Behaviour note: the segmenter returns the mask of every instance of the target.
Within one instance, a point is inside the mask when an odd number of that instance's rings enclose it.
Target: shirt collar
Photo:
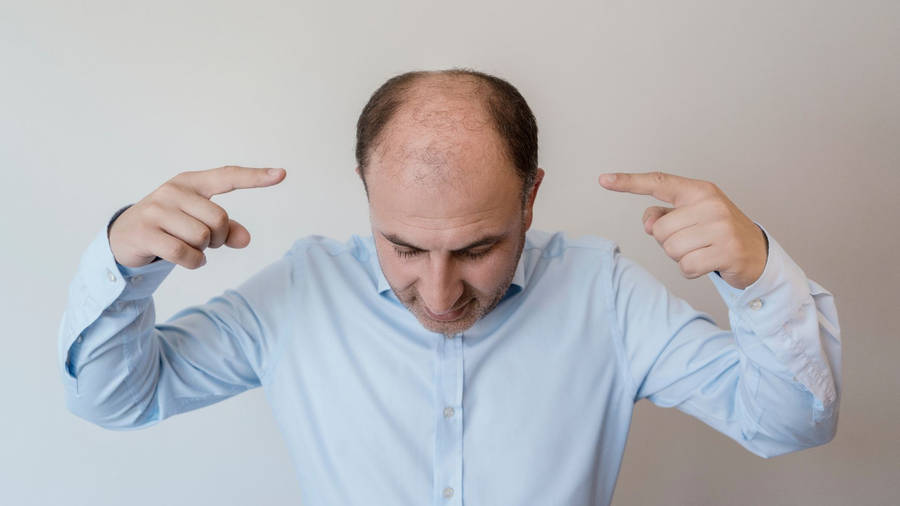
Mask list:
[[[369,236],[365,241],[368,250],[372,268],[375,274],[376,284],[376,288],[379,294],[392,290],[384,275],[379,263],[372,236]],[[517,293],[525,288],[525,280],[524,249],[522,255],[520,255],[510,288],[507,292],[507,296]]]

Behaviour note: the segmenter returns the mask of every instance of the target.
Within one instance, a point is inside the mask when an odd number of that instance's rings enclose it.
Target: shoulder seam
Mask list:
[[[633,403],[637,401],[638,386],[635,381],[628,357],[623,330],[619,324],[615,285],[614,281],[615,257],[616,248],[612,248],[612,261],[607,264],[607,287],[609,291],[608,305],[612,320],[611,324],[614,334],[614,340],[616,348],[622,362],[622,366],[625,383],[629,389],[630,395]]]

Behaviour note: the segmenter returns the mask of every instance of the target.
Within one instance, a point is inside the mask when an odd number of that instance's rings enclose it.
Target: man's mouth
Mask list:
[[[424,304],[423,306],[427,315],[432,319],[438,321],[444,322],[448,322],[456,320],[463,316],[465,310],[468,306],[471,301],[471,299],[455,310],[439,314],[432,313]]]

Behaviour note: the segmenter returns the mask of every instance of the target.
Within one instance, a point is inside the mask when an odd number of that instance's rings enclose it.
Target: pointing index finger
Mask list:
[[[208,199],[214,195],[225,193],[238,189],[244,189],[270,186],[282,181],[286,173],[283,168],[259,168],[228,165],[212,169],[186,172],[181,175],[185,184],[199,194]]]
[[[650,195],[662,201],[679,206],[690,202],[697,193],[694,183],[700,181],[658,171],[641,173],[612,173],[604,174],[599,177],[600,184],[609,190],[645,195]]]

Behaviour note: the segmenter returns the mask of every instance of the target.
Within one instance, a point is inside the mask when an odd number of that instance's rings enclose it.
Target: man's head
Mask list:
[[[357,168],[369,201],[371,223],[380,265],[394,293],[428,330],[448,334],[464,331],[496,306],[511,283],[532,218],[533,203],[544,172],[537,167],[537,128],[533,114],[520,94],[506,81],[474,71],[456,69],[447,71],[406,73],[389,80],[372,95],[357,124]]]

